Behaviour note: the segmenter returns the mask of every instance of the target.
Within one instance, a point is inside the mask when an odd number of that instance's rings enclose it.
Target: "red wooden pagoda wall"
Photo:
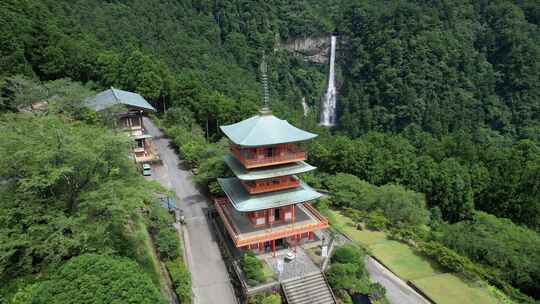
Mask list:
[[[242,181],[244,188],[251,194],[255,194],[275,191],[294,188],[298,187],[300,184],[300,180],[292,176],[282,176],[273,178],[257,180],[253,181]]]
[[[275,219],[274,215],[275,213],[275,208],[272,208],[260,211],[250,212],[247,214],[248,218],[253,225],[257,227],[269,226],[270,224],[274,224],[293,221],[295,218],[295,210],[293,205],[289,205],[291,206],[286,206],[278,208],[280,217],[279,219]]]
[[[296,145],[292,144],[280,144],[282,145],[277,145],[265,147],[247,148],[243,148],[233,145],[230,146],[230,150],[237,160],[241,162],[246,168],[252,168],[261,167],[269,165],[286,163],[290,162],[306,160],[306,153]]]

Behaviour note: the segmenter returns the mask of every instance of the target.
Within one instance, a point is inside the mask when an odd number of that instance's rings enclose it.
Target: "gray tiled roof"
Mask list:
[[[117,89],[112,87],[109,89],[99,93],[93,98],[91,98],[87,101],[89,106],[96,111],[100,111],[104,109],[115,105],[122,104],[128,106],[139,108],[143,110],[152,111],[156,111],[156,109],[151,105],[140,95],[136,93],[126,91]]]

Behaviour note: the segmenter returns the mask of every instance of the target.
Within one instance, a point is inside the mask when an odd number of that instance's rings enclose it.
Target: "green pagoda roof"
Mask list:
[[[317,199],[323,196],[303,182],[300,182],[300,186],[296,188],[272,192],[253,195],[250,195],[245,189],[238,178],[233,177],[231,178],[218,178],[218,182],[236,210],[240,212],[248,212],[262,210],[270,208],[275,208],[288,205],[300,203]]]
[[[317,168],[310,165],[303,161],[281,165],[274,166],[270,167],[266,167],[258,169],[247,170],[236,158],[230,155],[225,155],[224,159],[226,163],[236,176],[241,180],[254,180],[270,178],[282,176],[298,174],[308,172]]]
[[[270,114],[261,114],[247,119],[237,123],[229,125],[220,126],[221,129],[230,140],[237,145],[248,147],[264,146],[303,141],[311,139],[318,135],[297,128],[290,124],[285,120],[281,120]]]
[[[96,111],[100,111],[109,107],[120,104],[133,107],[139,108],[143,110],[152,111],[156,112],[156,109],[151,105],[140,95],[136,93],[126,91],[117,89],[112,87],[109,89],[99,93],[93,98],[87,99],[88,106]]]

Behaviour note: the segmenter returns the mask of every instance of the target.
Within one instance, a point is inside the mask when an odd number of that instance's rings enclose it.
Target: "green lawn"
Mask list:
[[[339,213],[331,210],[331,216],[330,220],[332,224],[336,224],[336,228],[347,235],[353,240],[363,245],[368,247],[372,245],[380,243],[387,242],[388,240],[385,232],[366,230],[368,229],[361,230],[357,230],[353,222],[350,218],[344,216]]]
[[[467,304],[495,304],[500,302],[493,294],[483,287],[479,287],[471,286],[456,275],[449,273],[444,273],[433,263],[426,258],[416,254],[410,246],[393,240],[388,240],[385,232],[371,231],[366,229],[362,230],[356,229],[351,219],[342,215],[336,211],[331,210],[325,213],[333,227],[343,233],[356,242],[370,249],[372,255],[402,279],[413,283],[423,292],[430,297],[438,304],[454,303]]]
[[[393,272],[404,280],[412,280],[435,275],[442,272],[432,263],[423,257],[416,254],[408,245],[395,241],[387,241],[385,242],[369,246],[373,255]]]
[[[459,303],[463,304],[467,303],[484,304],[499,303],[499,301],[492,296],[486,288],[479,286],[471,286],[455,275],[447,273],[448,274],[441,274],[430,277],[426,277],[421,279],[413,280],[414,284],[427,295],[438,304],[450,304]]]

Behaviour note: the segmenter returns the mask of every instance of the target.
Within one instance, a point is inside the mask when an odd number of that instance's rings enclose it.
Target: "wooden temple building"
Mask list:
[[[94,97],[88,100],[88,105],[98,113],[116,106],[123,107],[119,113],[115,113],[117,121],[116,125],[120,130],[124,132],[133,139],[133,146],[132,153],[134,158],[137,163],[143,163],[152,162],[158,159],[152,144],[152,136],[145,130],[143,122],[143,116],[150,112],[154,112],[157,110],[151,105],[139,94],[118,89],[111,87],[112,88],[99,93]]]
[[[314,238],[314,232],[328,227],[328,222],[309,202],[317,199],[322,196],[302,181],[297,175],[316,169],[305,162],[307,154],[298,144],[316,137],[316,135],[297,128],[285,121],[273,116],[269,110],[263,109],[258,115],[237,123],[219,127],[231,142],[230,149],[232,155],[225,155],[225,161],[236,177],[217,179],[227,197],[215,199],[216,208],[235,246],[242,250],[251,250],[259,252],[269,252],[281,248],[294,247],[300,243]]]

